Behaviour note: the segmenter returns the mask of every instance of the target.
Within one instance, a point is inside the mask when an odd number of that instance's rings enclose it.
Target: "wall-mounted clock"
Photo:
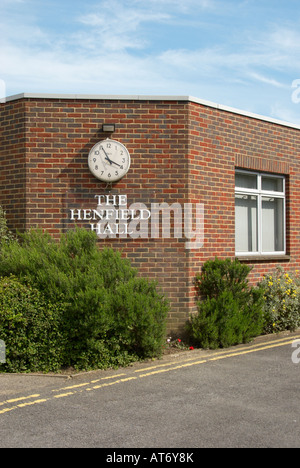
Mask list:
[[[116,182],[126,175],[129,170],[131,160],[129,152],[125,146],[119,142],[111,139],[106,139],[95,144],[93,148],[90,150],[88,158],[88,166],[93,175],[100,180],[109,183]]]

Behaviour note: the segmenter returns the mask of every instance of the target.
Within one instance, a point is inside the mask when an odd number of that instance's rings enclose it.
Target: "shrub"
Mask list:
[[[197,275],[195,282],[199,297],[197,314],[191,316],[187,328],[190,338],[197,346],[215,349],[219,347],[226,347],[250,341],[254,337],[262,333],[263,325],[262,298],[262,289],[250,287],[247,277],[251,269],[247,266],[242,264],[237,260],[231,261],[230,259],[222,260],[217,259],[206,262],[203,266],[201,274]]]
[[[216,258],[214,260],[210,260],[203,264],[201,273],[196,276],[195,283],[199,296],[213,298],[217,298],[223,291],[231,291],[234,296],[239,298],[240,301],[247,301],[251,292],[247,278],[251,270],[251,268],[247,265],[242,264],[237,260],[232,261],[231,259],[227,259],[223,260]]]
[[[24,234],[20,243],[13,242],[3,246],[0,253],[0,275],[14,274],[22,282],[30,281],[51,303],[63,304],[62,326],[67,340],[65,344],[64,365],[81,369],[96,368],[104,368],[112,366],[125,365],[133,360],[154,355],[159,352],[164,340],[162,339],[168,307],[163,297],[158,294],[155,284],[149,281],[138,279],[136,270],[132,268],[129,261],[122,258],[120,253],[110,249],[98,250],[96,233],[82,229],[77,229],[62,236],[60,242],[54,241],[49,234],[38,231],[31,231]]]
[[[166,334],[166,319],[168,308],[168,304],[162,295],[158,293],[156,282],[149,282],[143,278],[132,278],[126,283],[122,282],[117,285],[113,296],[112,307],[115,324],[114,334],[119,337],[120,348],[125,350],[134,354],[142,358],[149,358],[157,356],[161,354]]]
[[[65,339],[63,335],[61,324],[61,320],[63,309],[63,304],[55,305],[46,300],[40,291],[30,285],[21,284],[14,276],[0,278],[0,339],[4,341],[6,348],[6,363],[0,365],[0,370],[8,372],[41,371],[45,372],[58,370],[61,366],[63,362],[64,344]]]
[[[300,327],[300,279],[299,275],[290,273],[285,273],[282,268],[278,268],[275,272],[269,275],[266,275],[260,285],[264,291],[264,310],[265,320],[264,333],[273,333],[288,330],[293,331]]]

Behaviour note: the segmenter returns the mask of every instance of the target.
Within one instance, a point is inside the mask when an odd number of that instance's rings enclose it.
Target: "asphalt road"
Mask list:
[[[129,368],[88,373],[73,378],[20,375],[0,375],[0,447],[69,448],[77,447],[114,449],[107,452],[116,457],[124,449],[139,449],[148,448],[160,453],[181,454],[180,450],[193,453],[200,448],[273,448],[300,448],[300,358],[300,344],[292,348],[293,341],[300,340],[300,332],[293,334],[286,334],[256,339],[253,343],[224,350],[214,351],[195,350],[165,357],[161,360],[136,364]],[[131,459],[122,460],[134,465],[141,464],[142,458]]]

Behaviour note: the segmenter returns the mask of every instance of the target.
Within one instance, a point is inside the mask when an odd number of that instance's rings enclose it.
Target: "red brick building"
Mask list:
[[[300,263],[300,127],[188,97],[54,95],[22,94],[8,98],[0,106],[0,203],[6,211],[10,228],[22,230],[38,227],[48,230],[54,236],[77,225],[99,232],[99,244],[122,250],[141,274],[157,280],[171,303],[169,331],[180,331],[191,311],[195,310],[193,279],[205,260],[215,258],[237,257],[253,266],[252,277],[254,281],[280,264],[288,271],[296,269]],[[91,171],[87,161],[91,151],[90,161],[109,177],[120,171],[123,160],[114,160],[108,145],[93,147],[107,139],[124,145],[130,154],[131,162],[128,172],[116,183],[107,183],[99,180]],[[106,201],[115,211],[100,211]],[[114,128],[104,128],[103,124],[114,124]]]

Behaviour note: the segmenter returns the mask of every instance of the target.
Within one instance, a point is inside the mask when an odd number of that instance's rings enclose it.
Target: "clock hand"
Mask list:
[[[114,164],[118,166],[119,167],[121,167],[121,165],[117,163],[116,162],[111,160],[107,154],[103,147],[101,147],[103,151],[105,154],[105,160],[107,160],[110,164],[110,165]]]
[[[112,165],[112,161],[110,160],[108,156],[106,156],[105,159],[106,160],[111,164],[109,165]]]
[[[111,166],[113,162],[111,161],[103,147],[101,145],[101,148],[105,154],[105,160],[107,160],[110,164]]]
[[[111,160],[110,160],[112,164],[114,164],[118,166],[119,167],[120,167],[122,166],[117,163]]]

